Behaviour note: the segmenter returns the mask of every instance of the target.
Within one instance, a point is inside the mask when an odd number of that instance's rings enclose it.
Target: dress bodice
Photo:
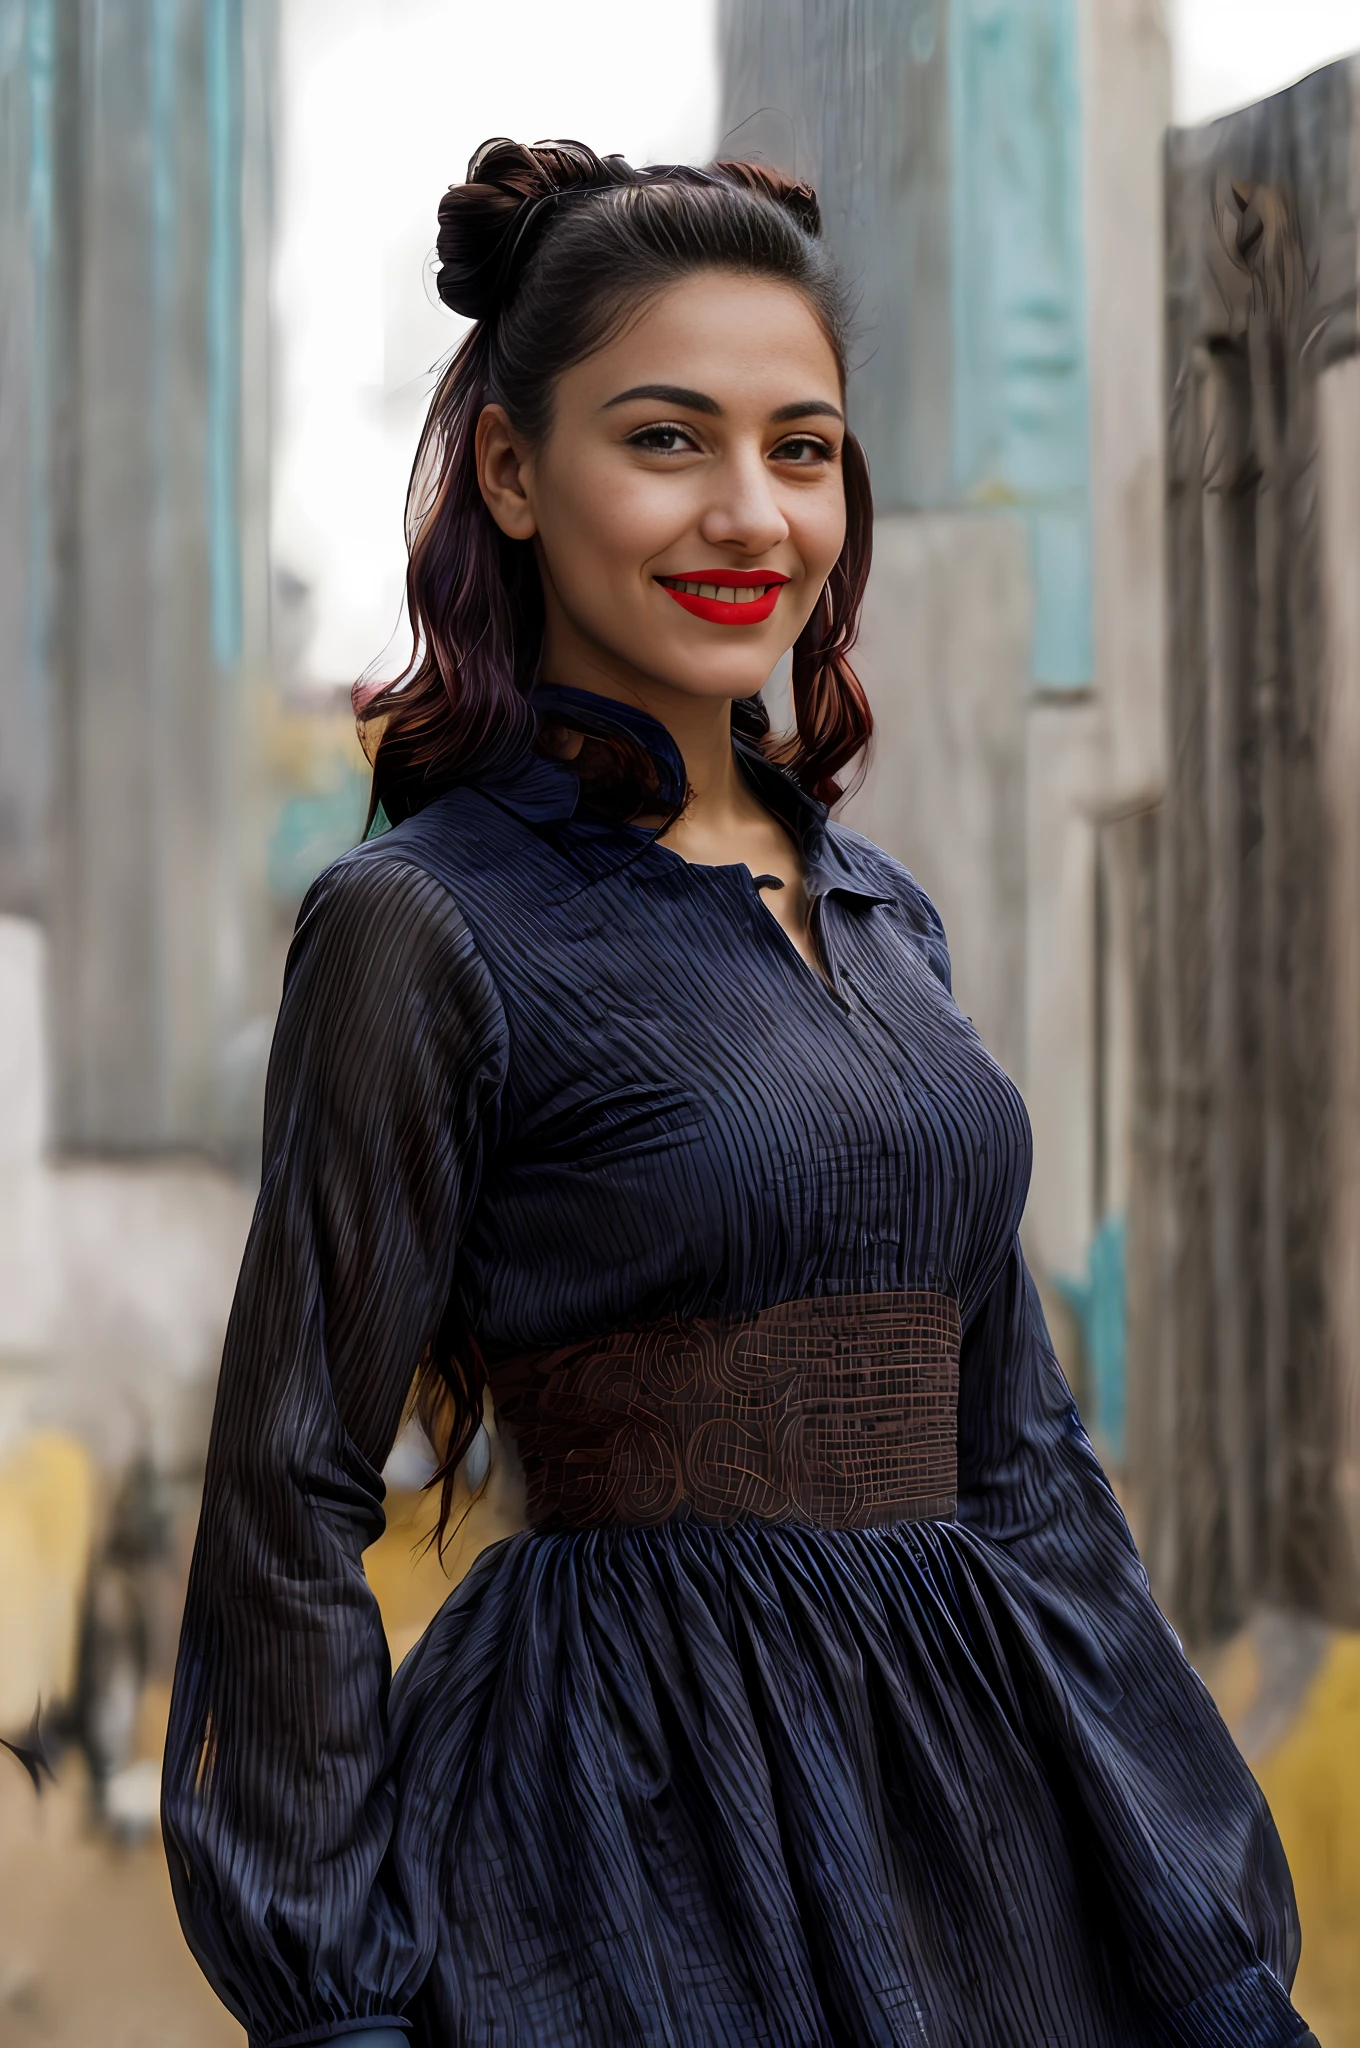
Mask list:
[[[697,867],[644,838],[620,843],[611,861],[573,837],[570,820],[543,819],[542,776],[495,792],[460,788],[355,857],[330,886],[363,890],[365,864],[409,861],[445,884],[495,992],[499,1086],[458,1276],[465,1314],[487,1354],[568,1340],[658,1316],[746,1315],[790,1298],[922,1288],[953,1295],[965,1319],[1005,1256],[1023,1208],[1029,1173],[1029,1128],[1021,1098],[953,1003],[939,920],[904,868],[854,833],[833,823],[779,771],[746,752],[746,769],[798,839],[826,981],[805,963],[765,905],[746,866]]]

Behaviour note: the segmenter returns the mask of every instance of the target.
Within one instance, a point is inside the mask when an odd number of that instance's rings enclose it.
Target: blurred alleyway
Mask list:
[[[864,302],[853,416],[871,454],[879,514],[860,662],[878,718],[877,762],[848,818],[911,865],[946,917],[961,1004],[1026,1096],[1037,1138],[1026,1245],[1086,1421],[1130,1502],[1153,1578],[1268,1795],[1294,1872],[1305,1938],[1296,1998],[1325,2048],[1360,2048],[1360,727],[1360,237],[1360,57],[1278,90],[1352,41],[1356,0],[694,0],[677,49],[664,13],[609,0],[480,18],[443,0],[0,0],[0,731],[21,741],[0,751],[0,1734],[14,1735],[39,1695],[74,1720],[92,1569],[146,1601],[119,1773],[133,1818],[152,1814],[217,1356],[254,1195],[263,1072],[289,930],[312,877],[362,834],[369,780],[348,704],[352,675],[388,662],[404,564],[399,500],[435,361],[460,331],[429,284],[434,197],[483,134],[576,133],[642,161],[704,155],[718,137],[810,177]],[[245,2048],[182,1943],[155,1828],[119,1844],[94,1828],[84,1758],[70,1746],[40,1796],[0,1749],[0,2048]],[[439,1561],[423,1549],[429,1501],[400,1491],[367,1566],[398,1662],[480,1549],[516,1525],[500,1478]],[[133,1559],[108,1544],[119,1486],[140,1459],[169,1532]],[[1294,438],[1278,444],[1261,372],[1284,362]],[[1286,665],[1255,667],[1279,617],[1303,621]],[[1263,975],[1263,933],[1302,932]],[[345,261],[316,259],[344,220]]]

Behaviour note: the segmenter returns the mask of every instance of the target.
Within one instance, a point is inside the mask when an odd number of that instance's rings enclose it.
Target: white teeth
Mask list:
[[[686,594],[736,603],[751,603],[766,595],[765,586],[730,587],[688,580],[663,578],[673,589]]]

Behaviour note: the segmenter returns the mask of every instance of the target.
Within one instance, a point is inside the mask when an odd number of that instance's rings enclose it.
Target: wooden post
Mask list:
[[[1334,365],[1320,380],[1321,513],[1324,581],[1324,616],[1328,626],[1327,691],[1321,758],[1331,886],[1328,944],[1330,1037],[1335,1080],[1330,1128],[1333,1196],[1326,1274],[1335,1363],[1333,1421],[1336,1445],[1336,1490],[1348,1554],[1360,1559],[1360,354]]]
[[[1138,1151],[1142,1210],[1162,1215],[1162,1261],[1146,1261],[1130,1284],[1157,1295],[1134,1310],[1138,1489],[1149,1505],[1148,1552],[1158,1588],[1188,1634],[1202,1637],[1234,1624],[1262,1596],[1353,1617],[1360,1607],[1356,1525],[1347,1518],[1353,1287],[1337,1233],[1341,1213],[1360,1221],[1350,1189],[1360,1184],[1360,1044],[1336,994],[1353,969],[1355,782],[1343,792],[1343,763],[1355,762],[1347,608],[1360,561],[1327,554],[1329,531],[1349,518],[1343,478],[1360,466],[1360,431],[1320,510],[1318,378],[1357,354],[1357,198],[1350,168],[1360,129],[1360,60],[1350,60],[1204,130],[1172,132],[1167,153],[1168,303],[1169,775],[1161,827],[1154,1094],[1163,1142]],[[1333,563],[1326,605],[1323,560]]]

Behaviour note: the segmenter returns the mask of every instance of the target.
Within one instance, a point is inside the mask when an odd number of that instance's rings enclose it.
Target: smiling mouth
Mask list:
[[[769,589],[780,587],[766,580],[740,585],[726,586],[707,581],[660,577],[659,581],[669,590],[712,600],[720,598],[731,603],[754,603],[764,597]]]
[[[768,619],[775,609],[780,589],[790,579],[777,572],[712,571],[689,577],[660,576],[655,579],[679,605],[693,615],[718,624],[756,624]]]

